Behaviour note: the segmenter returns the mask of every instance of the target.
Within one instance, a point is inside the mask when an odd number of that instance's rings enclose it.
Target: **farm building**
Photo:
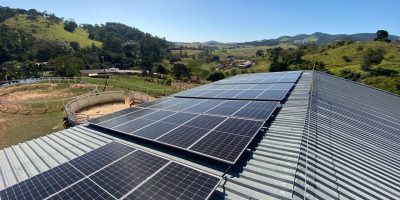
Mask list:
[[[112,74],[125,75],[140,74],[143,72],[140,70],[121,70],[117,68],[108,68],[106,69],[94,69],[84,70],[80,70],[80,76],[83,77],[98,77],[111,76]]]
[[[59,198],[73,197],[83,198],[154,199],[338,199],[400,199],[400,117],[399,96],[319,72],[304,71],[239,75],[180,93],[90,121],[86,124],[78,126],[0,150],[0,199],[7,199]]]

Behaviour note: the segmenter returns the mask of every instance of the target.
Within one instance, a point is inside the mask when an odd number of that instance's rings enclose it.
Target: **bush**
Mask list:
[[[344,56],[342,57],[345,62],[351,62],[352,61],[348,56]]]
[[[188,69],[185,64],[179,63],[175,63],[172,68],[172,72],[176,79],[180,80],[183,77],[188,77],[185,79],[189,79],[190,78],[190,74]]]
[[[361,74],[356,72],[354,72],[348,69],[343,69],[339,71],[339,76],[341,77],[355,81],[359,79],[361,76]]]
[[[74,31],[78,26],[74,21],[70,21],[66,20],[64,23],[64,30],[65,30],[69,32],[74,32]]]
[[[383,50],[380,49],[376,50],[368,49],[364,55],[363,55],[360,67],[361,67],[362,70],[369,70],[374,64],[378,64],[382,61],[384,57],[384,53]]]
[[[222,72],[216,71],[218,72],[213,72],[208,75],[207,78],[208,81],[212,81],[212,82],[224,79],[225,77],[225,76]]]

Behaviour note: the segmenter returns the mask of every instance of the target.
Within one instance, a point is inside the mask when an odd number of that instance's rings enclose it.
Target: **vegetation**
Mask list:
[[[225,77],[225,76],[222,72],[216,71],[218,72],[213,72],[208,75],[207,78],[208,81],[212,81],[212,82],[224,79]]]
[[[203,43],[182,43],[174,44],[162,38],[156,37],[120,23],[90,24],[77,25],[73,20],[65,20],[54,15],[34,10],[13,9],[4,7],[0,8],[0,80],[40,76],[42,71],[52,71],[59,76],[78,76],[81,69],[96,69],[106,67],[117,67],[121,69],[142,69],[143,75],[161,78],[160,82],[172,82],[173,78],[183,81],[188,81],[193,76],[212,81],[242,73],[249,73],[271,71],[298,70],[305,70],[316,69],[364,83],[400,94],[398,87],[400,55],[400,43],[395,41],[400,37],[390,35],[386,30],[379,30],[374,34],[332,35],[321,33],[315,33],[311,35],[285,36],[272,40],[265,40],[234,44],[225,44],[214,41]],[[242,65],[244,61],[250,61],[251,65]]]

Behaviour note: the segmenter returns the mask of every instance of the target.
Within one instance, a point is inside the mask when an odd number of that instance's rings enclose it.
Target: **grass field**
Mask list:
[[[144,78],[135,76],[131,76],[129,77],[121,77],[109,79],[107,81],[108,86],[112,88],[114,87],[123,89],[126,91],[137,91],[141,92],[146,93],[153,96],[159,96],[170,95],[178,92],[181,91],[181,90],[171,86],[166,85],[159,83],[150,82],[145,80]],[[91,83],[99,85],[99,89],[103,87],[105,83],[104,79],[92,78],[83,78],[84,82]]]
[[[17,114],[0,112],[0,149],[6,147],[42,136],[54,132],[58,131],[63,129],[63,122],[64,112],[60,110],[52,111],[40,114],[33,112],[28,114],[16,113]],[[62,97],[68,97],[77,96],[86,93],[93,88],[76,88],[72,85],[62,84],[47,84],[24,85],[11,87],[14,92],[4,98],[6,98],[10,100],[39,101],[61,98]],[[2,92],[5,88],[1,88]],[[41,105],[42,109],[45,105]]]
[[[330,72],[340,77],[340,72],[345,69],[352,71],[354,73],[358,73],[361,77],[359,81],[368,85],[395,93],[400,94],[400,43],[389,43],[372,41],[370,42],[358,42],[331,49],[326,49],[322,52],[318,53],[310,54],[303,56],[303,60],[316,61],[321,61],[325,63],[325,68]],[[382,49],[385,53],[384,58],[380,64],[373,66],[370,70],[366,71],[361,70],[360,65],[363,54],[369,49],[375,49],[373,50]],[[346,63],[344,56],[347,56],[351,61]]]
[[[28,32],[33,34],[35,38],[42,39],[59,40],[63,40],[69,42],[75,41],[79,42],[80,46],[82,47],[91,46],[93,42],[94,44],[99,47],[103,44],[101,42],[95,41],[88,38],[88,32],[81,28],[78,28],[72,33],[64,30],[64,26],[63,23],[51,23],[44,17],[38,16],[36,20],[29,20],[26,15],[19,15],[12,18],[7,19],[4,23],[11,28],[22,29]]]
[[[271,46],[252,46],[237,48],[222,49],[220,50],[214,51],[213,54],[218,55],[221,59],[225,59],[228,56],[233,56],[241,58],[251,58],[251,57],[256,55],[257,50],[265,50],[270,48],[281,47],[285,49],[290,48],[295,48],[295,46],[288,44],[279,44],[281,45]]]

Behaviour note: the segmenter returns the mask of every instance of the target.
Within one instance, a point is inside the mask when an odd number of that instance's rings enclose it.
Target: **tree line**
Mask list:
[[[164,59],[171,57],[171,53],[168,49],[172,44],[164,39],[157,37],[134,28],[120,23],[108,23],[97,25],[83,24],[79,26],[89,32],[89,38],[103,43],[101,47],[95,45],[94,43],[90,46],[81,47],[79,42],[67,42],[60,40],[49,40],[46,38],[35,38],[32,33],[26,30],[16,29],[7,26],[2,22],[12,17],[23,14],[34,23],[38,16],[45,17],[53,23],[63,23],[65,31],[74,32],[78,26],[74,20],[64,20],[46,12],[40,12],[33,9],[29,10],[0,7],[0,79],[26,78],[39,75],[38,71],[43,70],[50,70],[55,72],[57,76],[72,76],[79,75],[79,69],[85,69],[102,68],[103,64],[109,67],[118,67],[122,69],[129,69],[136,66],[141,66],[144,71],[151,71],[158,68],[153,68]],[[22,68],[30,73],[21,73]]]

